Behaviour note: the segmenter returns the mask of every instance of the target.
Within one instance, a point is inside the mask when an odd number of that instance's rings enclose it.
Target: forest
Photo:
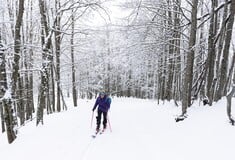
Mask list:
[[[120,97],[133,97],[143,99],[153,99],[159,101],[174,101],[176,106],[182,107],[182,114],[176,118],[177,122],[186,118],[187,109],[197,100],[203,101],[206,105],[210,106],[225,96],[227,97],[227,115],[231,123],[234,124],[234,120],[231,114],[231,100],[235,91],[235,41],[234,29],[235,1],[231,0],[0,0],[0,108],[2,132],[7,132],[8,143],[12,143],[17,138],[17,128],[36,118],[36,125],[43,124],[43,115],[68,110],[64,98],[72,95],[74,107],[79,107],[77,101],[84,98],[91,99],[96,97],[102,90],[111,96]]]

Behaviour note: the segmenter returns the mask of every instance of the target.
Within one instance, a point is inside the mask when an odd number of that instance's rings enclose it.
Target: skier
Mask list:
[[[103,92],[102,91],[99,95],[99,96],[96,100],[95,104],[92,110],[94,112],[97,106],[98,106],[98,116],[96,117],[97,121],[96,133],[98,133],[100,130],[101,117],[103,114],[103,128],[102,132],[104,132],[107,126],[107,118],[108,110],[110,109],[111,99],[108,95]]]

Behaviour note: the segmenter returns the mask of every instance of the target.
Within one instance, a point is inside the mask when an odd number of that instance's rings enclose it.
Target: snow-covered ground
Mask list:
[[[18,136],[15,142],[10,145],[7,143],[6,134],[0,134],[0,153],[1,159],[8,160],[98,160],[212,160],[235,159],[235,128],[229,124],[226,115],[226,103],[225,99],[215,104],[211,107],[199,105],[199,103],[195,103],[188,112],[189,117],[184,121],[176,123],[174,119],[181,111],[180,107],[175,107],[173,103],[168,103],[157,105],[157,101],[126,98],[113,98],[109,115],[112,129],[101,135],[98,135],[96,139],[91,138],[95,128],[95,117],[92,130],[90,127],[92,112],[92,108],[95,100],[79,100],[79,108],[70,107],[67,111],[50,115],[44,117],[44,125],[35,126],[35,121],[27,123],[24,127],[20,128]],[[72,100],[67,100],[71,107],[72,105]],[[235,100],[233,100],[233,105],[235,104]]]

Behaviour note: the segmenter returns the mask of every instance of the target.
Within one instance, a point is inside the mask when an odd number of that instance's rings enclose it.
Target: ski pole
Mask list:
[[[90,126],[92,130],[93,117],[94,117],[94,111],[92,112],[91,125]]]
[[[110,131],[111,133],[112,131],[110,120],[108,114],[107,116],[107,120],[109,125]]]

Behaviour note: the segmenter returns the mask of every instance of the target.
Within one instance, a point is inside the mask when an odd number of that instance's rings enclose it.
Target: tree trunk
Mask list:
[[[165,89],[165,94],[164,99],[167,99],[169,101],[172,97],[172,92],[173,78],[174,72],[173,74],[174,56],[173,58],[174,54],[174,47],[175,39],[172,37],[175,37],[174,31],[171,31],[172,40],[170,40],[168,48],[168,55],[167,59],[168,59],[167,67],[168,65],[167,69],[168,67],[167,74],[168,74],[167,81]],[[168,8],[168,27],[172,28],[174,27],[173,24],[173,18],[172,18],[174,13],[172,13],[171,9],[172,5],[170,0],[167,0],[167,3],[169,7]]]
[[[3,107],[4,107],[2,102],[0,102],[0,111],[1,125],[2,131],[0,132],[4,133],[6,129],[5,128],[4,114]]]
[[[31,100],[30,106],[32,110],[32,114],[33,113],[35,112],[34,103],[34,99],[33,84],[33,72],[30,72],[29,79],[29,87],[30,93],[29,91],[30,96],[29,96],[30,98],[30,102]],[[30,50],[30,54],[29,58],[31,63],[30,64],[29,66],[31,70],[33,67],[33,55],[34,53],[32,47]],[[32,14],[33,10],[33,0],[31,0],[30,15],[31,19],[30,23],[31,29],[33,26],[33,20],[32,22],[33,16]],[[33,32],[30,32],[30,44],[33,44]],[[32,118],[32,115],[31,116]]]
[[[50,52],[51,46],[51,40],[52,32],[49,33],[49,29],[47,19],[47,14],[45,10],[45,1],[41,0],[39,0],[40,11],[41,19],[41,26],[42,30],[41,31],[42,53],[42,57],[43,63],[42,61],[41,77],[41,81],[39,95],[39,102],[37,112],[37,116],[36,125],[37,125],[41,122],[43,125],[43,111],[46,106],[49,107],[46,105],[50,104],[49,89],[49,72],[51,68],[50,62],[52,61],[52,57]]]
[[[208,56],[206,62],[207,81],[206,94],[208,98],[210,107],[212,105],[213,97],[212,88],[212,84],[214,76],[214,68],[215,54],[215,39],[217,24],[215,22],[215,18],[216,14],[215,14],[214,10],[216,7],[216,0],[211,0],[212,9],[212,13],[211,17],[209,30],[208,45]]]
[[[218,44],[217,55],[215,64],[216,70],[216,76],[217,84],[216,89],[217,91],[215,95],[215,101],[218,101],[219,99],[218,84],[220,83],[218,83],[220,79],[220,70],[221,56],[224,43],[225,36],[226,22],[227,17],[228,13],[228,0],[226,0],[226,2],[224,8],[224,12],[223,14],[221,27],[219,33],[220,35],[218,39],[220,40],[218,40]]]
[[[72,75],[72,91],[73,99],[74,107],[77,107],[77,96],[76,81],[76,72],[75,67],[74,52],[74,29],[75,27],[74,10],[72,10],[72,13],[71,22],[72,20],[71,24],[72,22],[71,27],[72,27],[71,32],[71,38],[70,42],[71,46],[71,57],[72,73],[71,71]]]
[[[181,40],[181,32],[180,34],[181,29],[180,24],[181,26],[180,18],[180,14],[176,13],[181,9],[178,8],[181,6],[181,0],[176,0],[176,2],[178,6],[174,6],[175,13],[174,16],[174,21],[175,39],[176,39],[175,42],[174,53],[175,51],[175,63],[174,82],[174,92],[173,99],[176,101],[181,99],[181,85],[180,87],[181,81],[181,56],[180,51],[181,43],[180,38]]]
[[[25,121],[25,104],[23,98],[24,97],[23,94],[23,77],[19,77],[18,80],[18,89],[17,94],[19,98],[16,99],[18,99],[17,106],[18,110],[17,108],[19,119],[20,117],[20,125],[24,125]]]
[[[34,72],[30,71],[27,73],[26,80],[26,88],[28,88],[26,95],[27,99],[26,110],[26,120],[32,119],[33,117],[33,113],[35,112],[34,107],[34,101],[33,84],[33,73]],[[29,44],[33,45],[33,32],[31,30],[33,26],[33,14],[32,16],[33,8],[33,0],[31,0],[29,4],[30,12],[30,19],[29,27],[30,29],[28,30],[29,38]],[[30,63],[29,64],[27,63],[29,62],[25,61],[25,68],[31,70],[29,69],[33,69],[33,50],[31,47],[29,50],[28,57],[29,55],[28,59]]]
[[[1,118],[2,132],[6,131],[5,130],[5,126],[6,126],[7,132],[8,142],[11,143],[16,139],[15,126],[12,107],[11,101],[12,102],[5,94],[7,90],[7,80],[5,64],[6,62],[4,54],[4,51],[1,38],[1,31],[0,33],[0,98],[4,98],[2,100],[2,102],[0,102]]]
[[[15,110],[13,106],[16,103],[12,103],[12,99],[10,98],[16,98],[16,92],[17,82],[19,78],[19,65],[21,46],[21,35],[20,33],[22,24],[24,9],[24,0],[19,0],[19,7],[16,22],[15,26],[14,45],[14,56],[13,71],[12,76],[11,93],[12,97],[8,97],[5,99],[3,99],[3,101],[5,117],[6,126],[7,128],[8,142],[11,143],[15,140],[16,136],[16,130],[17,120]]]
[[[1,35],[2,35],[1,28],[0,29],[0,99],[3,98],[7,89],[7,83],[6,70],[5,66],[6,60],[5,61],[4,49],[3,47]],[[0,101],[0,108],[1,124],[2,132],[5,132],[5,126],[4,121],[5,123],[4,117],[4,113],[3,106],[4,108],[3,102]]]
[[[55,85],[54,70],[54,62],[53,58],[54,59],[52,55],[50,69],[51,73],[50,71],[51,75],[49,76],[51,76],[50,80],[51,79],[50,83],[51,81],[51,89],[50,96],[49,96],[52,102],[52,107],[49,108],[50,111],[48,112],[51,113],[56,111],[55,107],[56,103],[55,100],[56,102],[55,89]]]
[[[221,62],[220,76],[219,87],[217,93],[218,91],[218,95],[217,98],[219,99],[223,96],[225,96],[227,92],[226,83],[227,76],[228,70],[228,64],[229,52],[230,46],[232,35],[233,25],[234,21],[235,7],[235,2],[234,0],[231,2],[230,9],[230,14],[228,22],[226,29],[225,45],[224,46],[223,53],[222,64]]]
[[[12,77],[12,89],[13,99],[16,94],[16,86],[19,76],[19,62],[20,58],[21,44],[21,36],[20,32],[22,25],[23,16],[24,10],[24,0],[19,0],[19,9],[16,22],[15,28],[15,32],[14,51],[15,51],[14,56],[13,70]]]
[[[57,112],[60,112],[61,110],[61,99],[60,95],[61,90],[60,85],[60,63],[61,41],[60,25],[61,21],[60,23],[61,19],[60,21],[60,15],[58,16],[57,17],[55,21],[55,30],[56,28],[55,35],[55,47],[56,51],[55,49],[56,55],[56,71],[57,87]],[[55,3],[56,13],[60,7],[60,1],[56,1]]]
[[[5,118],[5,122],[7,130],[8,143],[12,143],[16,138],[16,125],[17,125],[13,115],[14,113],[13,109],[12,108],[12,103],[11,105],[12,101],[9,99],[6,98],[4,99],[3,100],[4,114]]]
[[[7,0],[7,5],[9,17],[11,20],[15,20],[13,8],[14,8],[16,4],[14,4],[14,2],[9,2],[11,1],[9,0]],[[11,34],[12,37],[15,35],[14,24],[15,23],[10,23],[11,31],[12,36]],[[16,3],[16,0],[15,2]]]
[[[191,20],[192,21],[191,26],[189,44],[189,50],[187,53],[187,59],[184,78],[183,91],[182,110],[182,115],[185,115],[187,111],[187,109],[191,104],[191,92],[193,76],[193,72],[194,56],[195,44],[196,40],[197,24],[197,12],[198,0],[193,0],[192,5],[193,3],[192,7]]]
[[[226,81],[225,88],[229,88],[229,86],[230,86],[232,82],[232,78],[234,78],[235,80],[235,77],[231,77],[234,75],[232,75],[235,69],[234,70],[235,62],[235,49],[232,57],[232,59],[231,66],[229,70],[228,77]]]

